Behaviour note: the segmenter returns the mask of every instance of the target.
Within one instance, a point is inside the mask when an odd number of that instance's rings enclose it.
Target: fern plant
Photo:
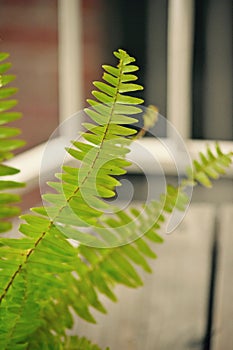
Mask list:
[[[44,206],[33,208],[31,214],[22,215],[22,222],[19,229],[22,235],[19,239],[2,237],[0,243],[0,349],[8,350],[29,349],[68,349],[99,350],[97,346],[91,344],[87,339],[67,336],[67,330],[73,327],[73,312],[88,322],[96,322],[91,311],[91,307],[105,314],[106,310],[99,297],[102,293],[115,302],[114,286],[119,283],[132,288],[141,287],[143,283],[135,264],[150,273],[149,259],[156,257],[153,244],[163,243],[163,239],[157,233],[165,218],[164,213],[170,213],[175,209],[184,210],[187,201],[187,197],[184,190],[185,186],[193,186],[198,182],[209,188],[211,178],[217,178],[231,163],[232,153],[224,155],[217,144],[215,154],[208,149],[206,155],[202,153],[199,161],[194,161],[194,169],[189,169],[187,179],[183,181],[180,187],[167,186],[166,193],[157,201],[152,201],[141,208],[130,207],[125,211],[114,208],[105,199],[114,197],[116,187],[120,185],[117,176],[126,173],[126,167],[130,164],[126,159],[130,144],[134,139],[136,131],[129,126],[137,121],[133,116],[141,111],[142,99],[131,96],[131,92],[141,90],[141,86],[135,83],[137,67],[134,63],[135,59],[122,50],[113,53],[118,60],[118,67],[104,66],[103,82],[93,82],[96,88],[93,92],[94,99],[87,100],[91,107],[85,111],[92,122],[83,124],[87,131],[82,134],[83,141],[75,140],[67,151],[77,162],[77,166],[63,166],[62,172],[56,175],[58,180],[49,183],[53,193],[43,194]],[[16,118],[17,114],[7,112],[0,116],[2,121]],[[19,198],[3,192],[4,204]],[[8,152],[18,144],[15,140],[7,139]],[[147,120],[141,134],[151,124]],[[7,133],[7,137],[12,136],[12,128]],[[6,174],[15,172],[6,168]],[[72,245],[70,238],[79,244]],[[5,103],[5,108],[13,105]],[[107,215],[110,208],[113,212]],[[2,160],[9,156],[5,155]]]

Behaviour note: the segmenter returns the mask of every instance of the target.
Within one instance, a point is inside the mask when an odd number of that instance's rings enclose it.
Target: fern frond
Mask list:
[[[86,124],[87,130],[83,137],[89,144],[74,141],[72,147],[67,150],[76,160],[82,159],[82,166],[78,168],[66,167],[63,173],[57,176],[63,181],[50,183],[57,193],[44,195],[43,199],[50,204],[45,210],[42,208],[34,210],[36,215],[23,215],[26,224],[22,224],[20,230],[26,237],[22,240],[11,241],[11,249],[20,258],[11,266],[4,262],[9,260],[7,252],[3,249],[2,261],[1,282],[0,303],[7,303],[14,299],[21,284],[21,275],[27,274],[27,289],[36,291],[37,300],[41,300],[40,304],[41,308],[40,313],[46,312],[46,306],[51,305],[58,299],[62,289],[66,297],[66,314],[69,315],[68,304],[72,306],[78,315],[91,322],[95,321],[89,310],[90,305],[105,313],[105,310],[98,299],[95,289],[90,282],[83,279],[81,283],[76,279],[85,274],[88,267],[77,249],[73,247],[67,242],[66,238],[75,234],[75,239],[84,243],[95,240],[93,236],[89,236],[81,231],[79,227],[94,225],[98,225],[98,218],[103,214],[103,210],[108,206],[102,199],[115,196],[115,186],[120,184],[113,176],[127,172],[125,168],[130,163],[124,159],[131,141],[124,137],[132,135],[135,131],[117,124],[131,123],[137,121],[129,115],[141,112],[141,108],[133,106],[143,101],[123,94],[129,91],[129,83],[128,73],[137,70],[136,66],[130,64],[135,60],[121,49],[115,55],[120,60],[117,68],[104,67],[107,73],[114,81],[115,95],[111,97],[105,85],[100,87],[102,91],[93,91],[96,100],[89,101],[93,108],[89,116],[95,124]],[[13,345],[18,346],[17,335],[23,324],[25,330],[29,329],[25,340],[34,332],[30,325],[35,320],[31,318],[23,318],[19,320],[16,314],[22,306],[21,302],[19,307],[16,303],[7,334]],[[114,298],[109,286],[96,274],[95,279],[100,286]],[[71,327],[69,316],[64,321],[64,328],[55,329],[61,337],[64,336],[64,329]],[[4,309],[0,309],[1,325],[4,324]],[[38,286],[37,277],[42,277],[43,283],[43,289]],[[53,314],[53,320],[56,319],[56,308],[54,303]],[[66,293],[67,285],[72,285],[71,291]],[[47,296],[45,301],[44,289],[46,285]],[[134,84],[133,90],[142,88]],[[52,242],[55,242],[55,252],[51,246]],[[33,317],[40,319],[36,311]],[[73,270],[77,273],[76,277],[72,275]],[[33,297],[28,304],[33,303]],[[95,118],[99,118],[98,125]],[[104,99],[105,103],[99,103]],[[7,246],[7,242],[3,243]]]
[[[206,154],[199,152],[199,160],[193,160],[193,169],[187,169],[188,177],[188,181],[194,181],[198,182],[204,186],[209,188],[212,187],[212,180],[216,180],[222,175],[224,175],[226,170],[232,162],[232,158],[233,152],[231,152],[224,154],[217,143],[213,152],[208,146]]]
[[[136,66],[130,64],[136,60],[131,57],[122,50],[114,53],[119,60],[118,68],[104,66],[107,76],[112,78],[110,84],[94,82],[94,85],[99,89],[92,92],[97,100],[88,100],[89,104],[94,108],[85,110],[91,119],[93,123],[84,123],[84,127],[88,130],[82,136],[89,144],[76,141],[73,142],[73,146],[67,150],[74,159],[83,161],[80,168],[63,167],[64,172],[56,176],[62,180],[62,182],[57,182],[49,183],[51,187],[55,188],[58,194],[47,194],[43,196],[43,199],[52,205],[51,211],[48,206],[47,210],[54,223],[67,225],[67,216],[70,216],[70,226],[62,226],[69,237],[72,225],[83,227],[82,226],[96,225],[100,217],[109,205],[101,199],[115,196],[115,187],[121,184],[113,176],[125,173],[125,169],[130,163],[125,160],[125,156],[130,151],[128,147],[131,141],[125,137],[135,133],[136,131],[118,124],[131,123],[137,121],[127,115],[135,114],[141,112],[140,108],[133,105],[142,103],[143,100],[124,94],[130,91],[127,77],[127,72],[136,70]],[[87,239],[88,236],[82,237],[81,232],[77,232],[77,240]],[[143,89],[140,85],[134,84],[133,90]]]
[[[165,219],[164,214],[169,214],[176,208],[183,211],[187,203],[187,197],[183,189],[184,183],[178,188],[167,186],[166,193],[157,201],[153,201],[141,207],[133,207],[125,211],[117,210],[110,216],[105,213],[110,205],[104,199],[114,197],[115,187],[121,185],[115,176],[126,173],[125,167],[130,164],[125,159],[134,130],[124,124],[135,123],[134,114],[141,112],[139,105],[143,101],[124,93],[141,89],[140,85],[135,84],[137,66],[133,65],[134,59],[122,50],[114,53],[119,61],[118,67],[104,66],[103,82],[94,82],[97,89],[92,93],[95,98],[88,101],[93,108],[85,110],[92,122],[85,123],[86,131],[83,135],[84,142],[74,140],[71,147],[67,149],[76,162],[81,160],[81,166],[65,166],[62,173],[57,174],[58,181],[50,182],[50,186],[55,192],[44,195],[43,199],[47,202],[47,206],[32,209],[33,213],[22,216],[24,222],[19,228],[24,237],[19,239],[3,239],[0,244],[0,348],[4,350],[9,349],[70,349],[75,348],[96,349],[85,340],[67,337],[66,330],[72,328],[73,323],[72,312],[89,322],[95,323],[91,307],[105,314],[105,309],[98,295],[103,294],[115,302],[114,286],[119,283],[132,288],[140,287],[143,283],[137,265],[147,272],[151,272],[149,261],[157,257],[151,243],[159,244],[164,241],[157,233]],[[192,183],[197,179],[199,168],[193,175],[189,175],[186,183]],[[225,159],[219,148],[217,158]],[[206,155],[207,163],[210,164],[210,155]],[[201,172],[207,169],[201,164]]]
[[[19,172],[19,170],[8,166],[2,163],[13,156],[13,151],[24,145],[24,141],[14,138],[21,133],[19,129],[4,125],[21,117],[20,113],[7,111],[17,104],[16,100],[8,99],[17,92],[17,88],[6,87],[10,82],[14,80],[14,76],[5,74],[11,66],[10,63],[0,63],[0,177],[3,176],[13,175]],[[0,233],[3,232],[8,231],[12,226],[10,221],[6,220],[14,216],[19,215],[20,211],[17,206],[12,206],[12,203],[16,203],[20,201],[20,196],[10,193],[0,192]],[[23,184],[12,181],[0,180],[0,191],[23,186]],[[0,53],[0,62],[4,61],[10,56],[6,53]]]

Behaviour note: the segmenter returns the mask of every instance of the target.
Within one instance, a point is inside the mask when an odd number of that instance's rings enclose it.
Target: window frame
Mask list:
[[[82,53],[81,30],[81,1],[73,0],[66,1],[62,0],[58,0],[58,68],[59,76],[58,80],[59,100],[59,126],[68,118],[82,108],[82,86],[81,79],[76,78],[81,76],[82,66]],[[14,176],[14,181],[24,182],[27,186],[17,191],[23,194],[29,192],[34,188],[39,185],[39,177],[47,174],[59,166],[56,162],[51,159],[51,163],[43,167],[43,175],[41,172],[41,164],[44,151],[48,142],[44,142],[36,146],[17,155],[4,164],[20,169],[20,172]],[[69,137],[69,134],[73,134],[73,127],[80,131],[82,120],[77,120],[76,124],[72,126],[72,130],[66,128],[59,128],[59,136],[51,141],[55,143],[64,138]],[[71,128],[71,123],[67,124]]]

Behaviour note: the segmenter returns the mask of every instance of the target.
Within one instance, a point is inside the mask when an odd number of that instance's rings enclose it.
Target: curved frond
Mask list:
[[[36,300],[44,300],[39,304],[35,305],[35,313],[33,318],[18,318],[16,310],[20,312],[21,305],[15,305],[14,313],[9,314],[12,319],[8,323],[9,327],[4,331],[12,345],[18,346],[17,335],[23,324],[25,330],[29,329],[24,336],[25,342],[35,330],[29,325],[34,322],[34,317],[39,320],[37,308],[40,304],[40,314],[45,313],[43,319],[57,319],[56,313],[58,308],[57,301],[62,290],[66,298],[65,309],[64,328],[61,327],[61,317],[58,325],[54,322],[52,331],[58,332],[60,337],[64,336],[64,330],[71,327],[72,321],[68,308],[70,304],[78,315],[90,322],[96,322],[88,309],[91,305],[100,311],[105,312],[103,305],[99,302],[96,290],[91,280],[80,279],[86,272],[88,268],[78,248],[73,247],[67,242],[67,238],[76,234],[75,240],[87,243],[94,238],[79,230],[79,227],[97,225],[99,220],[108,204],[102,200],[115,195],[115,187],[120,184],[113,176],[125,173],[125,167],[130,164],[125,159],[131,139],[126,138],[136,132],[132,129],[118,124],[131,123],[137,121],[130,116],[142,111],[134,105],[143,102],[126,94],[129,90],[127,73],[136,70],[136,66],[129,64],[135,61],[125,51],[119,50],[115,55],[119,60],[118,67],[111,70],[109,65],[105,70],[115,80],[111,84],[115,89],[115,95],[111,97],[106,86],[100,86],[101,91],[93,91],[96,100],[88,101],[93,107],[90,113],[86,111],[93,123],[86,124],[87,132],[83,134],[83,138],[89,143],[73,141],[73,146],[67,150],[75,160],[82,159],[82,166],[78,168],[64,167],[64,172],[56,176],[62,180],[48,184],[57,192],[44,195],[44,200],[50,204],[45,208],[34,209],[35,214],[23,215],[25,223],[21,225],[20,231],[26,236],[23,240],[4,241],[4,247],[10,244],[12,249],[19,258],[11,265],[7,250],[2,251],[2,266],[0,300],[1,304],[7,303],[14,299],[22,284],[20,276],[27,275],[28,300],[32,289],[36,295]],[[103,277],[97,273],[94,277],[100,288],[110,295],[113,300],[115,298],[108,284],[104,282]],[[1,321],[0,330],[4,320],[4,309],[0,308]],[[43,281],[43,289],[39,288],[38,281],[38,275]],[[133,90],[142,88],[134,84]],[[46,287],[47,295],[45,300],[44,289]],[[73,286],[67,292],[67,285]],[[77,276],[72,274],[76,270]],[[33,297],[29,302],[33,304]],[[48,323],[45,330],[48,332]]]

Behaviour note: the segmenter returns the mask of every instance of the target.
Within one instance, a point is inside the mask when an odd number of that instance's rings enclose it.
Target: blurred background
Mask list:
[[[19,88],[17,109],[25,116],[15,124],[23,130],[22,136],[28,143],[20,152],[19,165],[26,180],[34,184],[24,194],[24,210],[39,201],[38,173],[41,150],[40,145],[44,143],[59,124],[71,115],[86,106],[85,99],[91,96],[92,81],[101,79],[101,64],[116,64],[112,52],[120,47],[136,58],[139,68],[139,83],[146,87],[142,94],[146,105],[155,104],[159,109],[161,114],[171,122],[187,142],[188,147],[196,152],[204,147],[207,140],[221,140],[232,149],[233,129],[232,104],[232,1],[228,0],[47,0],[0,0],[0,51],[9,53],[13,66],[10,72],[18,75],[14,85]],[[224,350],[233,348],[233,329],[232,288],[233,258],[229,248],[232,244],[232,201],[233,197],[232,174],[223,180],[219,181],[210,193],[198,186],[193,198],[194,202],[189,215],[179,229],[177,243],[169,243],[162,253],[163,262],[155,266],[158,285],[152,277],[148,282],[148,287],[130,297],[125,290],[118,289],[123,302],[115,307],[110,306],[111,321],[100,319],[100,325],[95,329],[77,322],[77,327],[105,346],[112,342],[112,349],[144,349],[148,350],[173,349],[205,349]],[[134,184],[135,200],[144,199],[147,181],[144,175],[133,171],[128,178]],[[167,176],[169,182],[176,181],[176,174],[169,172]],[[165,126],[160,131],[160,136],[165,138],[169,136]],[[152,174],[155,187],[158,178]],[[155,143],[149,143],[149,149],[155,147]],[[184,233],[189,232],[189,239]],[[24,154],[31,155],[24,158]]]
[[[146,105],[153,103],[158,106],[161,114],[166,117],[169,111],[171,77],[168,76],[170,61],[174,53],[170,41],[173,34],[168,32],[178,28],[172,23],[173,17],[179,21],[182,28],[177,30],[180,38],[176,38],[176,45],[186,40],[185,35],[188,35],[189,45],[179,47],[180,65],[180,76],[186,69],[191,93],[187,96],[189,105],[186,117],[189,123],[187,137],[197,139],[212,139],[233,140],[232,97],[232,2],[228,0],[194,0],[180,1],[156,0],[110,0],[80,0],[67,2],[54,0],[0,0],[0,50],[10,52],[13,65],[12,71],[18,76],[16,84],[19,88],[18,98],[20,102],[18,109],[22,111],[25,117],[19,122],[23,129],[23,135],[27,140],[27,149],[46,140],[59,122],[59,99],[62,99],[59,83],[59,63],[66,47],[61,38],[66,30],[65,26],[78,29],[78,33],[73,33],[73,56],[78,55],[77,63],[70,56],[70,65],[80,65],[79,75],[74,76],[80,86],[81,95],[79,109],[83,107],[92,89],[91,81],[101,79],[101,65],[105,63],[116,64],[111,52],[119,48],[125,49],[136,58],[139,66],[139,82],[146,87],[143,93]],[[69,19],[66,24],[62,13],[70,8]],[[188,50],[189,69],[182,65],[182,61],[187,55]],[[172,89],[181,89],[178,80]],[[70,66],[70,71],[76,74],[77,68]],[[187,17],[188,23],[181,19]],[[71,13],[74,7],[77,13]],[[188,102],[183,100],[183,105]]]

